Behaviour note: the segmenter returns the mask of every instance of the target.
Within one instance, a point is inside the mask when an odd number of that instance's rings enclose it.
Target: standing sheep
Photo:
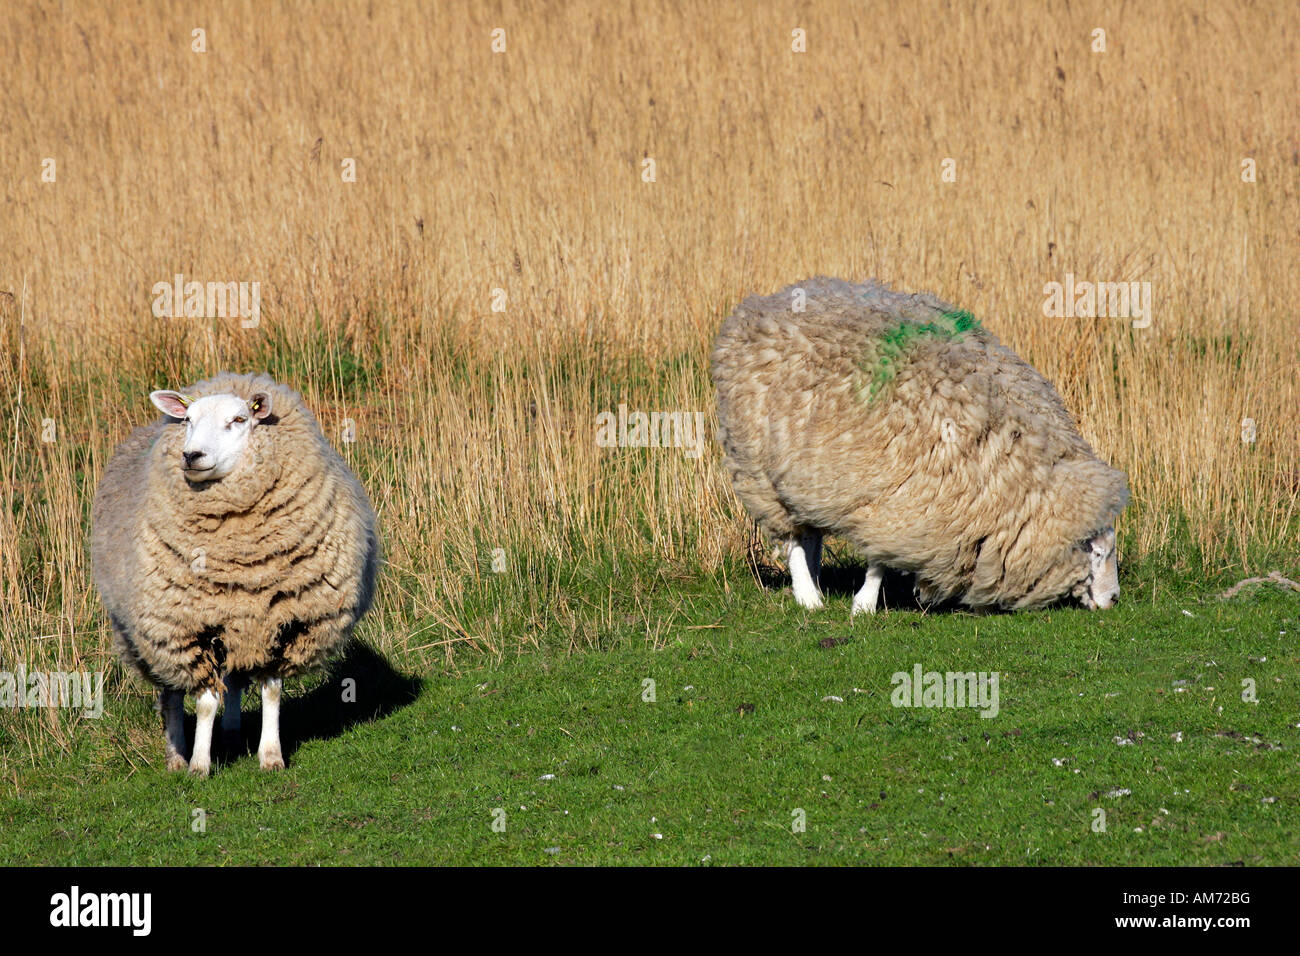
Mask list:
[[[930,295],[899,294],[874,281],[861,285],[819,276],[768,297],[748,297],[723,323],[713,348],[711,371],[718,395],[720,439],[736,493],[761,528],[785,543],[796,601],[808,609],[822,605],[816,582],[823,534],[840,534],[862,551],[868,563],[866,581],[853,600],[852,613],[875,611],[884,568],[914,573],[918,597],[927,602],[955,599],[971,607],[1036,608],[1070,596],[1090,608],[1109,608],[1119,593],[1113,523],[1129,499],[1124,475],[1095,457],[1052,385],[968,315]]]
[[[226,692],[222,731],[238,739],[241,694],[250,678],[261,683],[263,709],[259,761],[264,770],[284,767],[279,735],[281,680],[318,668],[336,650],[371,603],[379,558],[375,516],[362,486],[325,438],[299,394],[265,376],[222,373],[183,391],[154,391],[149,397],[165,417],[136,430],[117,450],[105,471],[93,503],[91,548],[94,577],[109,617],[119,655],[159,688],[169,771],[185,768],[184,693],[196,692],[196,732],[189,772],[205,777],[211,770],[210,747],[219,693]]]

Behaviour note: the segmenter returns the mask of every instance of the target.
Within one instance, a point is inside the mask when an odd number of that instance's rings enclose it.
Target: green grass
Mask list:
[[[623,624],[596,649],[566,656],[550,646],[494,663],[484,659],[455,671],[400,675],[362,646],[313,687],[293,686],[283,722],[290,767],[272,775],[257,770],[255,755],[239,757],[204,782],[162,771],[160,734],[152,764],[129,761],[105,739],[156,726],[144,690],[117,699],[104,720],[82,722],[75,753],[24,778],[20,794],[0,798],[0,864],[824,864],[1295,864],[1300,862],[1300,688],[1296,675],[1300,609],[1295,596],[1257,587],[1226,603],[1163,594],[1103,613],[1069,610],[1007,615],[899,611],[849,622],[847,595],[833,594],[821,612],[806,615],[785,592],[763,592],[742,572],[660,592],[645,617],[672,620],[659,634],[637,634]],[[925,669],[1000,673],[1000,713],[990,720],[975,709],[910,709],[891,706],[891,674]],[[358,704],[341,702],[340,680],[357,680]],[[1254,680],[1259,702],[1242,701],[1242,680]],[[1106,810],[1106,832],[1092,830],[1096,808]],[[256,740],[256,713],[246,716],[245,739]],[[492,830],[495,809],[504,810],[504,833]],[[792,832],[797,809],[807,818],[804,832]],[[643,700],[646,679],[654,681],[655,702]],[[192,828],[199,809],[207,820],[205,833]]]

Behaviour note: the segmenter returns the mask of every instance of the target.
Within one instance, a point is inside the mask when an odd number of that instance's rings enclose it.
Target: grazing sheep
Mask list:
[[[723,323],[713,348],[711,371],[718,395],[720,439],[738,498],[764,530],[785,543],[796,600],[807,609],[821,606],[817,583],[823,534],[841,534],[863,552],[868,563],[867,579],[853,601],[853,613],[875,611],[884,568],[915,574],[917,596],[927,602],[955,599],[971,607],[1034,608],[1071,596],[1090,608],[1109,608],[1119,592],[1113,523],[1129,498],[1124,475],[1095,457],[1051,384],[969,316],[928,294],[907,296],[873,281],[861,285],[819,276],[768,297],[748,297]]]
[[[238,738],[241,694],[249,679],[260,681],[263,705],[259,763],[264,770],[284,767],[279,737],[279,705],[282,680],[320,667],[370,606],[379,557],[375,517],[362,486],[325,438],[299,394],[265,376],[222,373],[183,391],[154,391],[149,398],[166,416],[137,430],[119,447],[105,470],[93,505],[92,558],[94,577],[109,616],[120,656],[159,688],[169,771],[185,768],[184,692],[196,692],[196,733],[189,771],[205,777],[210,771],[210,746],[219,693],[226,692],[222,726],[228,737]]]

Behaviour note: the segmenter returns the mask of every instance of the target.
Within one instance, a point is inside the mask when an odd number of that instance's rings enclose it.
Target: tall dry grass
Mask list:
[[[1195,553],[1212,573],[1255,571],[1259,560],[1295,560],[1300,434],[1298,135],[1297,13],[1293,4],[1038,4],[648,3],[212,4],[186,11],[168,3],[5,4],[0,15],[0,398],[0,665],[97,670],[111,666],[85,556],[89,497],[114,443],[152,415],[145,393],[227,369],[271,368],[307,394],[336,441],[350,418],[358,440],[344,445],[380,508],[389,562],[372,639],[385,649],[440,654],[464,643],[497,654],[543,640],[548,627],[579,647],[630,621],[653,637],[660,625],[640,618],[644,594],[727,568],[749,534],[712,451],[696,462],[677,452],[596,448],[594,416],[607,408],[711,410],[707,345],[721,317],[742,295],[822,272],[931,290],[973,312],[1056,383],[1099,452],[1129,472],[1135,500],[1120,529],[1124,556],[1184,564]],[[231,319],[157,320],[151,287],[179,273],[200,281],[260,281],[263,309],[257,330]],[[1153,283],[1155,323],[1044,318],[1043,284],[1064,278]],[[60,714],[41,715],[42,733],[70,748],[73,730]],[[489,554],[501,547],[511,574],[493,576]],[[794,27],[807,30],[807,53],[791,52]],[[207,53],[191,51],[193,29],[206,29]],[[1090,50],[1094,28],[1106,29],[1107,52]],[[1256,161],[1258,182],[1241,181],[1245,157]],[[946,158],[956,160],[957,182],[940,181]],[[1257,441],[1241,441],[1245,417],[1257,422]],[[644,158],[655,159],[657,182],[642,181]],[[492,312],[493,289],[505,290],[506,312]],[[56,182],[41,181],[44,159],[55,160]],[[490,48],[496,27],[505,29],[506,52]],[[13,737],[36,755],[33,733]]]

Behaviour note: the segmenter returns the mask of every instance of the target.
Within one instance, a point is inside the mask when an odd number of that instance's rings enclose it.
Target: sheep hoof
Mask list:
[[[189,766],[188,762],[184,757],[177,753],[172,753],[167,756],[166,763],[166,769],[170,772],[177,772],[187,770]]]
[[[861,613],[873,615],[877,612],[875,605],[861,604],[854,602],[851,611],[851,616],[855,617]]]
[[[810,596],[798,594],[795,595],[796,601],[803,608],[809,610],[817,610],[823,607],[823,602],[819,594],[814,593]]]
[[[259,760],[261,769],[266,770],[279,770],[285,767],[280,746],[278,744],[259,751]]]
[[[202,778],[207,778],[210,774],[211,765],[209,761],[201,762],[196,760],[192,760],[189,765],[189,772],[191,776]]]

